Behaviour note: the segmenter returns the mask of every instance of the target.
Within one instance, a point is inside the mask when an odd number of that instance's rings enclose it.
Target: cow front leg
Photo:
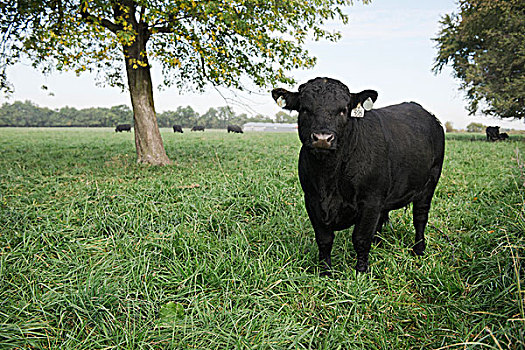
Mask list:
[[[355,268],[357,272],[366,272],[368,268],[368,258],[373,238],[381,216],[381,212],[376,208],[364,208],[355,227],[352,236],[353,245],[357,255],[357,262]]]
[[[327,276],[331,275],[331,252],[333,244],[334,238],[334,231],[323,227],[314,227],[315,237],[319,252],[320,272],[320,276]]]

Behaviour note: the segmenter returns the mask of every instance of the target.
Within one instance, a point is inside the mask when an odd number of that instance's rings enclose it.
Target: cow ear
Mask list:
[[[277,88],[272,91],[272,97],[280,107],[285,109],[299,111],[299,97],[297,92],[290,92],[282,88]]]
[[[358,93],[351,93],[351,97],[350,108],[352,110],[360,105],[361,106],[367,111],[372,109],[373,105],[373,104],[377,99],[378,95],[377,91],[373,90],[364,90]]]

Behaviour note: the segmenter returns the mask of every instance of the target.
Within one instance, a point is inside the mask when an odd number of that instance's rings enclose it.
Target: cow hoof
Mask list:
[[[319,276],[322,277],[331,277],[332,275],[331,271],[329,270],[322,270],[321,272],[320,270]]]
[[[366,261],[358,260],[356,265],[355,268],[358,274],[359,273],[363,273],[367,272],[368,268],[368,262]]]
[[[377,246],[381,246],[382,244],[382,238],[376,235],[375,235],[372,240],[372,243]]]
[[[413,249],[411,251],[412,255],[417,256],[424,256],[424,250],[426,249],[418,247],[413,247]]]

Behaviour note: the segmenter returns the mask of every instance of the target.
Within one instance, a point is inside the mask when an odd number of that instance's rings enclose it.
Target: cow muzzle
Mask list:
[[[335,143],[335,135],[332,133],[312,133],[311,135],[312,145],[314,148],[323,149],[331,149]]]

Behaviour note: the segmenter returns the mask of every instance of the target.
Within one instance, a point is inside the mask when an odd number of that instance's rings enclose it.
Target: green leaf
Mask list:
[[[180,319],[184,318],[185,314],[184,306],[182,304],[171,301],[161,307],[159,314],[159,324],[171,324]]]

